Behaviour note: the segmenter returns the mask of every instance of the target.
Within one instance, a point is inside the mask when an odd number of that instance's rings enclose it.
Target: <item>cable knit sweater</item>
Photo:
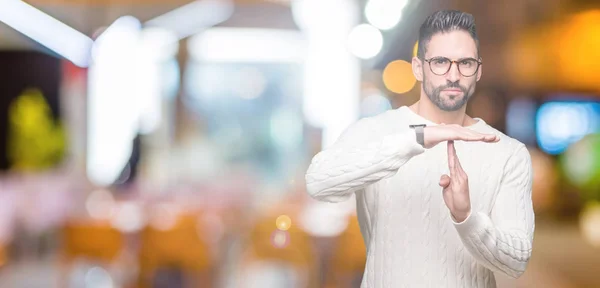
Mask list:
[[[409,128],[409,124],[437,125],[417,114],[405,106],[372,117],[364,118],[351,125],[331,147],[327,147],[313,158],[306,174],[307,192],[318,200],[333,202],[346,201],[355,193],[360,227],[367,249],[367,261],[361,287],[496,287],[494,273],[502,273],[514,278],[519,277],[524,271],[531,255],[534,227],[534,215],[531,198],[532,180],[532,166],[529,152],[523,144],[503,134],[477,118],[478,122],[468,128],[481,132],[498,134],[502,139],[496,143],[466,142],[459,141],[455,143],[458,158],[468,176],[472,211],[468,218],[457,224],[444,203],[439,182],[441,175],[448,174],[447,150],[445,141],[430,149],[425,149],[417,143],[414,130]]]

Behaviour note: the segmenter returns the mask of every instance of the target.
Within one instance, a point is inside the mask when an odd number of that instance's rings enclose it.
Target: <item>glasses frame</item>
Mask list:
[[[450,70],[453,64],[456,64],[456,66],[460,74],[465,77],[471,77],[477,74],[482,63],[481,59],[477,59],[469,57],[456,60],[453,60],[446,57],[440,56],[435,56],[428,59],[421,59],[424,61],[428,63],[431,71],[434,74],[440,76],[446,75]],[[432,67],[431,66],[431,61],[438,59],[445,59],[449,61],[450,61],[450,65],[449,65],[447,70],[444,73],[440,74],[434,72]],[[459,62],[463,61],[466,60],[475,60],[477,64],[477,67],[472,75],[465,75],[460,69]]]

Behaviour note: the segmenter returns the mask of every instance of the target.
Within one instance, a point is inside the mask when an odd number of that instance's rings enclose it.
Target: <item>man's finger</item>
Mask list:
[[[471,136],[472,137],[478,140],[484,140],[486,138],[487,134],[484,134],[469,130],[468,132]]]
[[[441,176],[439,184],[442,188],[447,188],[449,185],[451,181],[450,177],[449,176],[444,174],[444,175]]]
[[[453,151],[454,141],[451,140],[447,142],[447,147],[448,161],[450,176],[453,177],[455,176],[455,161]]]
[[[454,160],[454,164],[456,171],[454,172],[462,173],[460,174],[464,173],[464,170],[463,170],[458,157],[456,153],[456,150],[454,145],[451,145],[453,158]]]
[[[468,133],[471,131],[465,131],[464,133],[463,131],[459,137],[460,140],[467,141],[481,141],[485,139],[484,135],[476,133]]]
[[[498,136],[496,135],[490,134],[492,135],[486,135],[485,140],[488,142],[498,142],[500,140]]]

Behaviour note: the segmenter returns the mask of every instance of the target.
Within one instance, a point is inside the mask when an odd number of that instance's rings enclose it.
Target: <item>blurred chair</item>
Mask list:
[[[146,226],[141,233],[139,261],[140,261],[139,287],[167,287],[171,288],[182,287],[214,287],[214,268],[211,247],[200,237],[200,233],[204,233],[202,227],[198,222],[198,215],[192,214],[179,214],[171,227],[160,229],[151,225]],[[191,282],[189,286],[184,284]]]
[[[8,248],[7,244],[0,242],[0,269],[2,269],[6,265],[8,261],[7,248]]]
[[[117,258],[124,246],[125,240],[124,235],[118,230],[106,222],[76,223],[71,222],[66,224],[63,231],[64,255],[68,262],[77,258],[88,258],[104,262],[111,262]]]
[[[62,229],[63,242],[61,260],[60,287],[69,287],[69,277],[74,265],[76,261],[81,260],[94,263],[107,268],[114,264],[124,252],[125,244],[125,236],[108,222],[88,221],[90,222],[80,222],[68,221]]]
[[[310,235],[292,223],[286,230],[279,230],[275,223],[279,213],[268,213],[273,216],[264,217],[258,220],[250,230],[247,248],[244,253],[240,269],[242,283],[244,287],[318,287],[318,271],[317,256]]]
[[[341,287],[339,288],[360,287],[361,282],[366,262],[366,249],[359,225],[358,219],[356,215],[351,215],[349,218],[348,226],[341,235],[337,237],[328,267],[328,272],[327,287]]]

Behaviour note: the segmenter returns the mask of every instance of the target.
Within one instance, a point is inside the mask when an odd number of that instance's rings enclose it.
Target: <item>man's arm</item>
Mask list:
[[[525,270],[531,255],[535,221],[535,217],[531,199],[533,170],[530,155],[525,146],[521,144],[505,165],[500,189],[493,207],[491,217],[488,217],[485,213],[474,211],[461,223],[454,223],[463,243],[477,261],[493,271],[502,273],[517,279]]]
[[[330,202],[341,202],[349,199],[354,192],[361,189],[370,184],[394,175],[401,166],[414,156],[423,153],[426,149],[417,143],[415,131],[407,126],[401,133],[389,134],[381,132],[376,118],[363,118],[349,127],[333,145],[314,156],[306,174],[307,191],[315,199]]]

